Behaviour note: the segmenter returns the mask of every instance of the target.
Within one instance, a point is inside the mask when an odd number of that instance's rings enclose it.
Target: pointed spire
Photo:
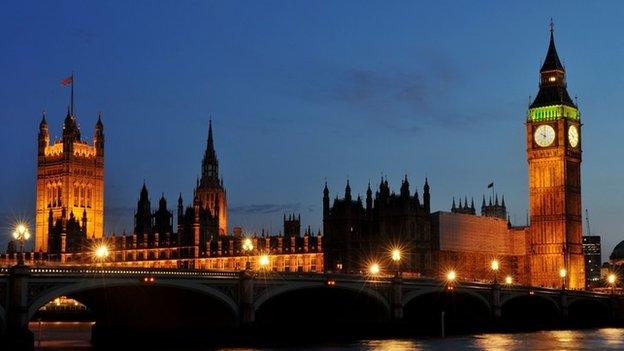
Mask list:
[[[327,183],[327,181],[325,181],[325,183],[323,191],[324,197],[329,197],[329,191]]]
[[[475,209],[474,202],[474,200],[471,196],[471,203],[470,207],[473,211]]]
[[[551,19],[550,38],[547,53],[540,71],[540,86],[539,91],[533,102],[528,108],[534,108],[561,104],[576,108],[576,104],[571,99],[567,91],[565,77],[565,70],[558,56],[554,39],[554,25]]]
[[[452,204],[452,208],[450,209],[455,210],[456,208],[455,197],[453,197]]]
[[[212,130],[212,120],[210,117],[209,123],[208,140],[208,146],[209,148],[214,150],[214,144]]]
[[[47,128],[46,112],[44,109],[42,112],[42,119],[40,123],[40,127],[46,126]]]
[[[212,121],[210,118],[209,122],[209,126],[207,142],[206,148],[202,162],[202,169],[201,182],[202,186],[209,184],[215,186],[219,186],[220,183],[219,178],[219,174],[218,161],[215,150],[214,143],[212,125]]]
[[[505,199],[503,194],[502,199],[502,204],[501,202],[502,207],[506,207],[505,203]]]
[[[484,208],[486,205],[485,197],[483,194],[482,204],[482,208]]]
[[[349,181],[349,179],[347,179],[347,181],[345,189],[345,200],[350,201],[351,199],[351,189]]]
[[[96,123],[96,127],[101,128],[103,127],[103,124],[101,120],[102,113],[100,112],[98,112],[98,119]]]
[[[551,17],[550,28],[550,40],[548,49],[546,57],[542,66],[540,72],[554,71],[556,70],[566,72],[558,56],[555,45],[554,36],[554,23]]]
[[[495,194],[495,206],[498,206],[499,204],[498,196],[499,195]]]

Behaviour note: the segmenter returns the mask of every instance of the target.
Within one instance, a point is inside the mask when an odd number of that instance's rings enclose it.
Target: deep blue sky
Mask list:
[[[355,193],[364,193],[368,180],[376,184],[383,172],[397,190],[405,173],[419,190],[426,175],[431,182],[433,210],[448,210],[453,196],[474,196],[478,204],[490,180],[495,182],[498,193],[504,193],[514,222],[524,224],[527,204],[527,176],[524,121],[529,95],[536,95],[540,65],[547,49],[549,17],[555,19],[557,49],[568,71],[569,92],[579,97],[583,123],[583,206],[590,211],[592,233],[603,235],[604,259],[623,235],[621,214],[624,207],[621,103],[624,90],[624,44],[621,25],[622,4],[529,1],[455,2],[270,1],[172,2],[28,2],[4,2],[0,11],[0,151],[0,212],[3,237],[14,218],[33,216],[37,128],[43,109],[47,110],[52,136],[59,136],[69,94],[58,83],[74,69],[76,73],[76,109],[84,137],[91,139],[97,111],[102,111],[106,137],[106,178],[107,232],[129,229],[140,186],[145,178],[154,204],[163,191],[172,205],[179,191],[189,201],[205,147],[208,119],[213,116],[216,145],[230,205],[231,225],[241,225],[250,230],[279,229],[283,211],[301,212],[303,224],[317,230],[321,223],[321,190],[326,177],[333,197],[343,192],[347,176]]]

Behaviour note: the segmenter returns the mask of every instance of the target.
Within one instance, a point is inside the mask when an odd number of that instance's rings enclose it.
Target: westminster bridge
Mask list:
[[[491,324],[507,321],[532,325],[546,321],[567,320],[617,320],[623,315],[622,300],[619,295],[560,289],[549,289],[514,285],[454,282],[422,278],[403,278],[396,276],[345,275],[313,273],[283,273],[260,271],[224,271],[70,267],[66,266],[22,266],[0,269],[0,332],[7,343],[31,347],[34,338],[28,327],[39,309],[58,296],[72,297],[88,306],[97,327],[140,328],[154,329],[198,327],[208,330],[238,329],[253,326],[268,326],[288,329],[293,326],[323,329],[329,325],[353,325],[366,323],[402,323],[416,329],[444,329],[445,322],[450,328],[458,324],[477,325],[486,321]]]

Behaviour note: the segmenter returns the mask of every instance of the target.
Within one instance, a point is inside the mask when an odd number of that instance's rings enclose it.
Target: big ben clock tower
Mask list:
[[[530,282],[534,286],[561,287],[564,283],[566,288],[584,288],[584,261],[582,247],[581,185],[580,173],[581,157],[581,126],[578,108],[567,92],[566,72],[558,57],[555,46],[553,28],[551,23],[550,42],[545,60],[540,71],[539,92],[529,108],[526,125],[527,137],[527,154],[529,177],[529,199],[530,223],[529,246]]]

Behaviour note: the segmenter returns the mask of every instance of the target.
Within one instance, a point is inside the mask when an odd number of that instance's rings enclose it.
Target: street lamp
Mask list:
[[[399,277],[400,275],[400,267],[401,253],[400,249],[396,248],[392,250],[391,254],[391,258],[394,262],[396,267],[396,276]]]
[[[106,259],[109,255],[110,253],[108,248],[107,245],[103,243],[96,247],[95,252],[95,256],[98,260],[102,261]]]
[[[562,290],[565,290],[565,281],[567,274],[567,270],[565,268],[561,268],[559,274],[562,279]]]
[[[611,291],[613,295],[614,291],[614,290],[617,279],[617,277],[614,273],[610,273],[612,274],[609,274],[607,280],[608,282],[611,286]]]
[[[380,267],[378,263],[372,263],[369,268],[369,271],[371,275],[375,276],[379,274],[380,272]]]
[[[448,282],[451,283],[455,281],[457,277],[456,272],[453,270],[452,270],[448,272],[446,276]]]
[[[251,239],[246,237],[243,241],[242,246],[242,250],[245,252],[246,256],[246,265],[245,269],[249,270],[250,268],[251,270],[251,265],[249,259],[249,254],[253,249],[253,243]]]
[[[510,275],[506,276],[505,281],[505,282],[507,285],[511,285],[513,281],[512,277],[513,276]]]
[[[497,276],[499,268],[499,261],[495,259],[491,261],[491,269],[493,270],[494,274],[494,284],[498,283],[497,282]]]
[[[18,255],[18,265],[24,265],[24,242],[30,238],[30,233],[27,226],[23,223],[19,223],[16,227],[12,234],[14,239],[20,244],[20,251]]]
[[[270,262],[269,257],[268,255],[264,254],[259,257],[259,264],[261,268],[267,268]]]

